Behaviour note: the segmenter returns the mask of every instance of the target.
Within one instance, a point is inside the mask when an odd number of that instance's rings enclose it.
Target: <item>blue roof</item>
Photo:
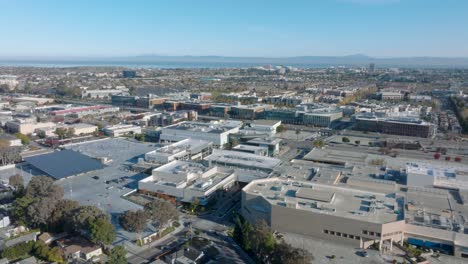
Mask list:
[[[51,177],[55,179],[60,179],[79,174],[104,168],[104,167],[100,161],[72,150],[64,150],[51,153],[35,156],[25,158],[25,161],[36,168],[42,171]]]

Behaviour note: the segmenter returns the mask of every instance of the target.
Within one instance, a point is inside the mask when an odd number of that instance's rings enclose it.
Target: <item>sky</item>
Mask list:
[[[146,0],[72,0],[0,0],[0,56],[86,56],[130,56],[147,54],[168,55],[206,55],[256,57],[323,56],[342,56],[354,54],[364,54],[375,57],[409,57],[413,56],[468,57],[468,0]]]

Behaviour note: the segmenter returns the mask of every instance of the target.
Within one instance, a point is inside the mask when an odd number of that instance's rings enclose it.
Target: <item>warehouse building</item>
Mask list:
[[[104,165],[98,160],[72,150],[63,150],[46,154],[28,157],[24,159],[30,165],[56,180],[58,180],[86,173],[92,171],[103,169]]]

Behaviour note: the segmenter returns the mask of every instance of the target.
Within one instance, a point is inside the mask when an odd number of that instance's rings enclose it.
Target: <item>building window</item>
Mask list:
[[[330,231],[331,236],[332,235],[335,235],[335,232],[334,231]]]
[[[349,236],[346,234],[342,234],[343,237],[346,238]]]
[[[357,240],[360,240],[360,236],[355,236],[356,241]]]
[[[324,230],[324,233],[327,234],[330,232],[328,230]]]
[[[338,236],[341,236],[341,233],[340,232],[336,232],[337,237]]]
[[[354,239],[354,235],[349,235],[350,240],[351,239]]]
[[[367,230],[363,230],[362,232],[365,236],[366,234],[367,236],[368,232]]]
[[[381,233],[376,233],[376,236],[380,237],[381,235]]]
[[[369,232],[369,235],[374,236],[375,235],[374,232],[370,231],[372,232]]]

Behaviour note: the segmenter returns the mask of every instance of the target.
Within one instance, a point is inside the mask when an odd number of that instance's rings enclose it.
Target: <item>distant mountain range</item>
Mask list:
[[[216,56],[178,56],[150,55],[111,57],[26,57],[0,56],[0,63],[5,66],[7,62],[39,62],[43,63],[52,62],[56,63],[65,62],[78,62],[84,64],[87,62],[99,62],[103,63],[110,62],[112,65],[129,63],[132,64],[148,64],[169,63],[210,64],[239,64],[262,65],[268,64],[279,65],[292,65],[298,67],[309,67],[313,65],[316,67],[322,66],[326,67],[331,66],[366,66],[371,63],[375,63],[377,67],[402,67],[425,68],[468,68],[468,58],[459,57],[448,58],[450,57],[408,57],[380,58],[372,57],[360,54],[345,56],[308,56],[286,57],[238,57]]]

